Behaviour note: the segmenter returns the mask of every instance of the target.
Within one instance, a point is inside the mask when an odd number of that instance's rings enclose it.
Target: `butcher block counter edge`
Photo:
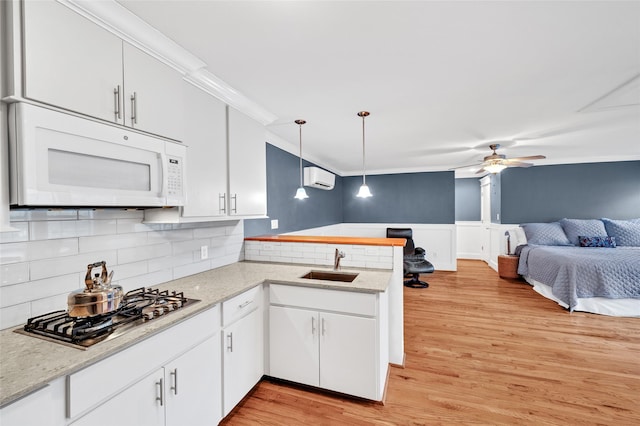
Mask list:
[[[403,247],[406,243],[406,239],[402,238],[379,238],[359,237],[337,236],[314,236],[292,235],[265,235],[263,236],[248,237],[244,240],[251,241],[280,242],[313,243],[340,244],[360,245],[383,246],[399,246]]]
[[[189,298],[199,299],[200,302],[176,311],[167,317],[155,319],[133,329],[114,339],[101,342],[85,351],[31,336],[15,333],[13,328],[0,331],[0,408],[44,387],[54,380],[80,370],[161,332],[178,323],[196,315],[248,289],[264,283],[273,283],[349,291],[373,293],[386,291],[392,274],[391,270],[383,270],[348,268],[340,272],[359,272],[358,277],[350,283],[299,278],[311,270],[330,270],[316,265],[299,265],[244,261],[152,286],[161,290],[181,291]]]

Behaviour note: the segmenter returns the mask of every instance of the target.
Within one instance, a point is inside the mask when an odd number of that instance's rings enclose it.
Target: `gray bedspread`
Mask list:
[[[640,298],[640,247],[595,248],[589,247],[563,246],[544,246],[530,245],[522,248],[518,268],[518,273],[530,277],[551,287],[554,295],[568,305],[571,312],[576,305],[578,298],[598,297],[615,298]]]

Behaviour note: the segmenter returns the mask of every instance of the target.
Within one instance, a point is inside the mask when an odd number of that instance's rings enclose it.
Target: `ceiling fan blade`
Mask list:
[[[531,160],[544,159],[547,157],[543,155],[533,155],[535,156],[531,156],[519,157],[510,158],[507,160],[513,160],[517,161],[524,160]]]
[[[503,163],[509,167],[530,167],[534,165],[533,163],[522,162],[518,161],[514,161],[511,159],[512,160],[507,160]]]
[[[476,167],[481,165],[484,163],[475,163],[477,164],[473,164],[462,166],[460,166],[447,169],[449,170],[454,170],[466,168],[472,167]]]
[[[479,174],[486,173],[488,172],[483,168],[482,168],[475,173],[475,174]]]

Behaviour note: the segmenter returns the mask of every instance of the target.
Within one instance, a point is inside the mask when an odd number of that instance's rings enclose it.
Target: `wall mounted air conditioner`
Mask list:
[[[333,190],[335,183],[335,175],[325,170],[321,169],[317,167],[304,167],[304,185],[307,186],[327,190]]]

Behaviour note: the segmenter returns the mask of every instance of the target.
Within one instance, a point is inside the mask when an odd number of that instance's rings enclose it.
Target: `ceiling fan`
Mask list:
[[[524,167],[524,168],[533,166],[533,163],[525,162],[527,160],[545,159],[546,157],[542,155],[538,155],[512,158],[508,158],[504,155],[496,152],[502,145],[495,143],[488,147],[493,151],[491,155],[485,156],[483,162],[479,164],[469,165],[454,168],[450,170],[465,168],[479,165],[482,166],[476,173],[477,174],[488,172],[494,174],[498,173],[509,167]]]

